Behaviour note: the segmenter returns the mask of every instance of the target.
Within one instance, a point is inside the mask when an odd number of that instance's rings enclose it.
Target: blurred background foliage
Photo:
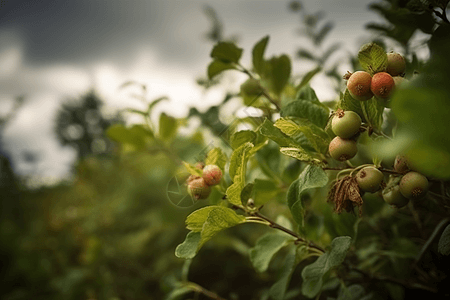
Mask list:
[[[200,158],[211,141],[206,129],[217,137],[229,126],[219,121],[220,108],[239,93],[230,91],[221,103],[204,112],[192,108],[187,119],[176,119],[163,113],[154,125],[147,119],[150,131],[139,125],[127,128],[119,115],[108,117],[101,113],[102,100],[90,90],[78,100],[63,104],[55,122],[55,131],[61,143],[75,148],[78,156],[72,181],[32,189],[14,171],[7,153],[0,152],[0,192],[2,204],[0,226],[3,300],[30,299],[165,299],[183,275],[184,261],[174,256],[175,247],[184,240],[187,231],[184,227],[185,216],[203,204],[183,209],[175,206],[168,200],[166,185],[181,169],[179,159],[195,163],[192,158]],[[401,47],[409,62],[407,78],[412,78],[414,72],[436,74],[414,82],[409,91],[423,90],[423,101],[427,102],[432,89],[436,105],[418,106],[431,119],[437,112],[433,110],[440,105],[448,105],[450,91],[445,80],[450,65],[447,53],[450,39],[446,12],[448,0],[391,0],[374,3],[369,7],[385,19],[385,24],[368,24],[367,28],[377,34],[374,38],[386,49],[386,43]],[[192,262],[189,269],[189,280],[230,299],[268,299],[268,291],[284,261],[284,248],[273,260],[268,272],[256,273],[248,258],[248,251],[267,229],[254,224],[246,225],[228,230],[207,243]],[[312,61],[314,67],[292,79],[302,80],[322,72],[335,83],[337,94],[342,88],[342,75],[337,72],[341,60],[332,59],[332,54],[339,49],[338,43],[324,48],[323,42],[333,27],[323,12],[309,13],[299,1],[292,1],[288,8],[300,16],[300,33],[308,38],[310,43],[298,49],[295,58]],[[272,216],[291,216],[284,202],[287,185],[300,173],[300,163],[279,155],[278,146],[270,144],[257,154],[256,161],[271,177],[274,170],[283,175],[276,193],[270,195],[278,200],[267,203],[265,209]],[[331,208],[324,205],[324,201],[312,203],[324,216],[306,215],[306,228],[311,238],[325,244],[338,235],[354,235],[354,216],[331,214]],[[450,141],[440,138],[447,119],[426,124],[417,121],[420,115],[405,121],[423,136],[412,151],[413,155],[423,155],[419,150],[425,143],[431,153],[428,158],[436,166],[436,152],[448,160]],[[377,253],[379,249],[367,247],[360,255],[369,257],[367,263],[376,265],[381,256],[389,256],[395,269],[401,269],[404,258],[417,251],[409,239],[399,239],[389,245],[391,252]],[[396,225],[383,221],[392,216],[387,212],[376,214],[381,209],[373,204],[366,209],[373,218],[361,228],[360,236],[377,224],[385,223],[381,240],[406,235],[410,230],[400,231],[406,216],[396,215]],[[426,68],[416,55],[412,38],[417,30],[433,38],[428,43],[432,60]],[[205,36],[213,42],[225,40],[236,41],[238,36],[224,37],[222,23],[212,7],[206,7],[205,12],[213,25]],[[189,135],[176,133],[193,117],[199,118],[201,126]],[[402,299],[412,295],[393,286],[383,299]],[[221,75],[214,79],[198,78],[197,82],[205,88],[216,85]],[[0,133],[19,107],[23,98],[18,98],[16,107],[0,123]],[[285,299],[298,299],[301,287],[293,285]],[[136,113],[147,117],[161,98],[149,103],[148,111]],[[401,98],[392,109],[399,113],[406,111]],[[345,58],[358,70],[355,54]],[[437,280],[445,277],[435,265],[436,274],[430,274]],[[405,145],[382,145],[391,152]],[[411,127],[399,128],[400,135],[408,136]],[[296,269],[292,282],[299,282],[301,268]],[[230,153],[231,149],[218,137],[216,142]],[[210,201],[221,202],[219,193],[213,194]],[[325,199],[325,195],[311,195],[315,197]]]

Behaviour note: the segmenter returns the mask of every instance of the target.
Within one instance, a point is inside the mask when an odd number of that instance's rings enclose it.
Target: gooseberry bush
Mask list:
[[[297,82],[292,75],[290,58],[286,55],[265,58],[269,37],[265,37],[253,45],[251,67],[245,67],[241,59],[244,50],[230,42],[218,42],[211,51],[212,60],[207,69],[209,79],[220,78],[224,72],[242,72],[248,76],[235,97],[241,100],[244,107],[258,108],[259,114],[237,118],[221,131],[211,125],[219,145],[210,146],[203,157],[177,159],[181,171],[189,173],[183,188],[191,195],[196,209],[187,216],[185,223],[188,233],[176,248],[175,256],[187,260],[180,279],[166,299],[181,299],[193,292],[214,299],[224,299],[216,293],[188,280],[189,265],[203,247],[231,227],[266,226],[268,230],[252,244],[242,259],[250,263],[257,273],[277,272],[278,276],[268,289],[253,292],[254,299],[403,299],[411,291],[428,294],[449,293],[445,285],[447,276],[441,264],[450,252],[449,215],[450,144],[445,129],[450,124],[444,111],[449,108],[450,95],[444,87],[435,88],[442,80],[443,61],[436,59],[446,52],[437,47],[422,74],[412,79],[414,69],[408,70],[409,61],[400,53],[388,52],[376,43],[363,44],[356,56],[362,69],[343,74],[342,83],[343,89],[335,101],[321,102],[309,83],[310,75]],[[145,143],[146,138],[157,139],[169,155],[174,155],[168,147],[179,123],[176,119],[162,114],[159,135],[139,124],[130,129],[110,128],[109,136],[118,139],[118,130],[126,130],[137,139],[129,144]],[[281,255],[283,262],[276,271],[271,268],[272,261]],[[230,295],[231,299],[239,299],[239,295]],[[208,265],[204,265],[204,272],[208,273]]]

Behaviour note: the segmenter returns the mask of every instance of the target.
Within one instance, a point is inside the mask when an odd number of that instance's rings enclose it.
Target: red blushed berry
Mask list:
[[[206,165],[203,170],[203,176],[202,176],[206,183],[206,184],[211,185],[217,185],[220,181],[222,177],[222,172],[220,168],[216,165]]]
[[[352,158],[356,155],[357,151],[357,145],[356,141],[348,139],[343,139],[338,136],[337,136],[330,142],[329,147],[329,152],[331,157],[336,160],[340,161],[344,161]]]
[[[394,89],[395,85],[395,84],[394,80],[391,75],[385,72],[379,72],[374,75],[371,82],[371,88],[370,88],[373,94],[378,98],[384,99],[388,99],[391,95]]]
[[[195,200],[205,199],[210,195],[211,191],[211,187],[205,182],[203,178],[199,178],[193,180],[188,183],[188,192]]]
[[[372,78],[370,74],[364,71],[358,71],[350,75],[347,82],[347,88],[350,94],[355,100],[365,101],[370,99],[374,96],[371,90],[371,86]]]

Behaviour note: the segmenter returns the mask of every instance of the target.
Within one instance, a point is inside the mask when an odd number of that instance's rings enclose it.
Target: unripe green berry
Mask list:
[[[334,116],[332,120],[332,130],[334,134],[342,138],[350,138],[359,132],[360,127],[362,122],[360,117],[356,112],[350,111],[338,110]]]
[[[385,188],[382,192],[382,196],[385,202],[395,207],[395,208],[399,208],[403,207],[407,205],[409,201],[409,199],[403,196],[400,191],[400,187],[399,185],[395,185],[388,188]]]
[[[397,172],[401,173],[405,173],[409,171],[410,169],[409,163],[407,158],[405,156],[401,155],[397,155],[395,158],[394,165],[394,170]]]
[[[425,176],[417,172],[411,171],[404,175],[401,180],[399,185],[401,194],[405,197],[409,199],[416,199],[420,198],[425,195],[428,189],[428,184],[429,186],[428,180]]]
[[[394,81],[391,75],[385,72],[380,72],[373,75],[371,83],[371,88],[370,88],[372,92],[377,98],[386,99],[390,97],[394,89],[395,85]]]
[[[358,71],[350,75],[347,82],[347,88],[350,94],[354,99],[362,101],[368,100],[373,97],[373,93],[371,91],[371,84],[372,78],[370,74],[364,71]]]
[[[352,158],[356,155],[357,151],[357,145],[356,141],[348,139],[343,139],[338,136],[337,136],[330,142],[329,147],[329,152],[331,157],[336,160],[340,161],[344,161]]]
[[[387,53],[387,63],[386,72],[390,74],[392,76],[397,76],[401,74],[405,73],[406,67],[406,62],[404,58],[401,54],[393,52],[389,52],[391,53]]]
[[[384,176],[383,173],[374,167],[369,166],[362,169],[357,173],[356,178],[358,184],[361,190],[367,192],[373,193],[381,189],[383,181]]]
[[[220,168],[216,165],[206,165],[203,170],[203,176],[202,176],[206,183],[207,184],[211,186],[212,185],[217,185],[220,181],[222,177],[222,172]]]
[[[199,179],[195,179],[188,183],[188,192],[193,198],[197,200],[201,199],[205,199],[210,195],[211,191],[211,187],[207,184],[203,178],[197,178]]]

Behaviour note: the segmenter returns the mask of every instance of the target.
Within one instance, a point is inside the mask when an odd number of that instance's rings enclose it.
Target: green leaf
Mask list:
[[[149,117],[154,107],[159,103],[163,101],[165,101],[169,99],[168,97],[164,96],[162,97],[160,97],[154,100],[148,105],[147,114]]]
[[[277,185],[274,181],[270,180],[255,179],[254,188],[253,186],[254,200],[255,206],[258,207],[273,199],[280,191],[278,186]]]
[[[372,296],[370,294],[366,296],[365,295],[365,291],[364,287],[358,284],[354,284],[348,287],[346,287],[342,286],[339,292],[339,294],[337,300],[367,300],[371,299]]]
[[[450,225],[447,225],[442,234],[439,240],[438,247],[438,252],[443,255],[447,256],[450,255]]]
[[[201,238],[201,233],[199,232],[189,232],[186,237],[185,241],[181,244],[176,247],[175,254],[178,258],[189,259],[193,258],[197,254]]]
[[[205,165],[216,165],[222,170],[224,170],[227,162],[227,157],[225,153],[223,153],[222,149],[217,147],[212,149],[208,152],[207,157],[205,163]]]
[[[300,225],[304,226],[304,207],[302,201],[302,197],[305,191],[312,188],[316,188],[325,186],[328,182],[328,177],[324,170],[320,167],[316,166],[308,165],[302,172],[299,176],[299,178],[293,182],[290,186],[288,190],[287,197],[287,204],[290,209],[294,219]]]
[[[346,256],[347,252],[351,245],[351,238],[346,236],[341,237],[337,237],[332,241],[331,246],[331,250],[325,253],[321,256],[313,263],[305,267],[302,271],[303,284],[302,285],[302,294],[307,297],[312,298],[316,296],[320,291],[323,284],[323,278],[326,273],[331,269],[341,264],[344,260]]]
[[[255,269],[259,272],[265,272],[268,268],[270,262],[274,255],[282,248],[288,244],[288,242],[293,240],[292,236],[286,235],[281,235],[277,233],[267,233],[259,238],[256,243],[254,248],[250,249],[249,253],[251,262]]]
[[[234,211],[228,208],[224,207],[218,207],[210,211],[201,231],[201,239],[199,244],[199,248],[207,241],[212,238],[215,234],[224,229],[232,227],[241,223],[245,223],[245,217],[241,215],[237,215]]]
[[[319,102],[311,101],[309,100],[300,99],[291,102],[281,109],[281,117],[288,117],[288,116],[306,119],[310,120],[312,123],[321,128],[325,128],[329,115],[329,109]]]
[[[246,167],[249,156],[249,151],[253,148],[253,144],[249,143],[245,143],[235,150],[233,153],[230,161],[229,174],[233,181],[233,185],[229,186],[226,192],[227,196],[229,202],[236,205],[241,205],[241,193],[245,185]]]
[[[208,66],[207,72],[209,80],[213,79],[215,76],[227,70],[236,70],[236,67],[231,63],[227,63],[216,59],[212,61]]]
[[[141,125],[134,125],[130,128],[126,128],[124,125],[118,124],[114,124],[107,129],[106,133],[108,137],[112,140],[123,144],[127,144],[133,146],[137,150],[141,150],[145,149],[147,143],[154,139],[153,132]]]
[[[360,64],[363,68],[366,71],[373,76],[376,72],[385,72],[387,65],[387,55],[384,49],[380,46],[374,43],[369,43],[362,46],[359,51],[358,55],[358,59]]]
[[[194,232],[201,232],[203,228],[203,226],[207,219],[209,214],[213,209],[216,209],[220,206],[206,206],[195,211],[188,215],[185,222],[186,222],[186,228]],[[224,207],[219,207],[222,208],[226,208]]]
[[[320,45],[328,33],[332,30],[334,26],[333,22],[327,22],[321,29],[314,38],[314,41],[315,45]]]
[[[316,74],[317,74],[323,69],[319,66],[305,74],[302,79],[302,80],[298,86],[298,88],[302,88],[306,86]]]
[[[364,113],[362,109],[362,101],[354,99],[350,94],[348,90],[347,88],[338,103],[336,108],[339,109],[350,111],[352,111],[358,114],[364,122],[367,122]],[[367,101],[371,101],[373,100],[369,100]]]
[[[297,264],[296,254],[297,248],[296,246],[291,246],[288,253],[286,257],[279,277],[275,284],[271,286],[270,291],[270,295],[271,299],[278,300],[284,300],[286,292],[293,273]]]
[[[266,119],[263,123],[260,128],[260,133],[265,136],[277,143],[280,146],[285,146],[287,147],[296,145],[296,143],[291,139],[283,134],[279,129],[275,127],[273,123],[270,120]]]
[[[222,230],[245,222],[245,217],[241,215],[236,214],[236,212],[229,208],[222,206],[208,206],[195,211],[188,216],[186,220],[187,229],[193,230],[188,234],[184,242],[178,246],[177,246],[175,254],[178,257],[188,259],[193,258],[204,243],[213,237],[218,232]]]
[[[243,189],[241,193],[241,201],[243,205],[246,205],[249,198],[253,197],[252,196],[254,184],[252,183],[248,183]]]
[[[321,103],[316,94],[314,90],[314,89],[311,88],[310,85],[306,85],[306,86],[300,88],[299,86],[296,87],[297,93],[295,97],[296,100],[305,100],[310,101],[316,104],[321,105]]]
[[[285,134],[289,136],[294,138],[300,134],[303,134],[311,144],[316,152],[325,154],[328,150],[330,139],[327,133],[321,128],[312,123],[307,119],[294,119],[296,120],[281,118],[276,121],[274,126],[278,128]]]
[[[254,131],[248,130],[243,130],[241,131],[235,132],[231,137],[230,142],[233,149],[237,149],[239,147],[243,144],[248,143],[246,142],[254,143],[257,137],[257,135]]]
[[[230,161],[229,174],[232,179],[233,180],[236,175],[240,175],[237,172],[239,168],[242,168],[242,165],[247,161],[248,157],[247,158],[247,153],[254,145],[251,143],[246,142],[248,143],[243,144],[233,151]]]
[[[200,178],[203,174],[202,170],[197,168],[193,165],[189,163],[183,161],[183,164],[186,168],[189,173],[196,176],[200,176]]]
[[[297,56],[300,58],[308,59],[309,60],[316,61],[317,59],[314,54],[313,54],[309,51],[305,49],[300,49],[299,51],[298,49]]]
[[[364,118],[365,121],[377,131],[380,131],[383,121],[383,116],[384,106],[378,101],[374,98],[371,99],[366,101],[360,101],[360,104],[363,112]]]
[[[266,63],[265,77],[269,80],[271,88],[275,94],[280,94],[288,82],[291,72],[291,61],[287,55],[282,55],[278,57],[273,57],[268,61]]]
[[[267,36],[263,38],[253,47],[252,54],[252,58],[253,66],[256,72],[260,75],[262,75],[265,67],[264,54],[267,45],[269,40],[269,36]]]
[[[243,51],[242,49],[237,47],[234,43],[228,42],[218,42],[214,47],[211,53],[211,57],[225,63],[238,63]]]
[[[166,115],[168,114],[162,113],[160,117],[159,124],[159,133],[160,137],[164,140],[169,140],[173,138],[176,134],[177,128],[178,127],[177,120],[173,117]]]
[[[208,206],[199,209],[191,213],[186,219],[186,228],[194,232],[202,232],[204,228],[204,225],[210,216],[212,211],[216,210],[215,214],[220,214],[222,218],[226,219],[229,222],[233,224],[238,224],[242,222],[245,218],[243,216],[237,215],[235,211],[227,207],[221,206]]]
[[[320,159],[314,157],[308,152],[304,149],[299,147],[281,147],[280,150],[281,153],[287,156],[289,156],[303,162],[310,164],[321,166],[325,165],[324,164]]]

